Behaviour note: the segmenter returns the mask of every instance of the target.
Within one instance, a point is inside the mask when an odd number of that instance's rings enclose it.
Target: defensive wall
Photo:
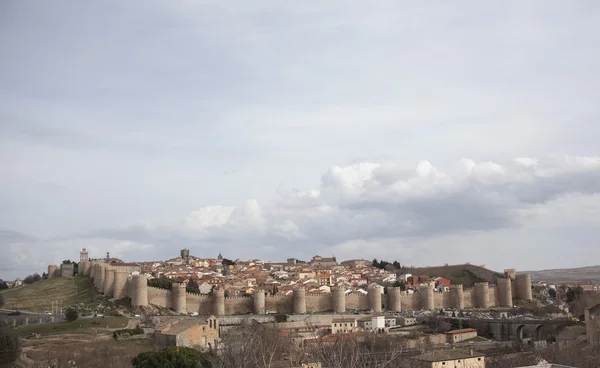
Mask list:
[[[514,280],[509,277],[497,279],[497,285],[491,285],[487,282],[478,283],[472,288],[464,288],[460,285],[452,285],[448,292],[438,292],[430,287],[422,287],[410,294],[395,287],[385,288],[381,286],[370,287],[366,294],[359,292],[353,292],[346,294],[342,287],[332,287],[332,293],[309,293],[303,288],[297,288],[289,295],[270,295],[259,289],[251,296],[226,297],[224,289],[217,287],[211,296],[185,292],[185,284],[173,284],[173,291],[148,286],[146,275],[128,276],[128,272],[113,270],[109,264],[99,261],[92,261],[90,265],[90,277],[94,279],[94,284],[99,291],[116,298],[131,297],[132,306],[143,306],[152,305],[172,309],[179,313],[198,313],[202,315],[214,314],[218,316],[254,313],[263,315],[267,311],[275,311],[279,313],[298,314],[331,312],[340,313],[351,311],[364,311],[371,310],[375,312],[389,311],[396,312],[404,310],[438,310],[444,308],[462,309],[471,308],[512,307],[512,297],[531,300],[531,278],[527,275],[516,275]]]

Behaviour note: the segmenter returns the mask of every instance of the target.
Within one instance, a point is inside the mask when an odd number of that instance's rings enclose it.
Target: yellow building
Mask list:
[[[478,353],[471,350],[451,349],[453,350],[438,350],[425,353],[412,358],[414,361],[414,368],[485,368],[485,358],[484,354]]]
[[[219,331],[218,327],[219,323],[215,316],[211,316],[205,320],[194,318],[179,319],[167,321],[155,330],[155,341],[157,345],[161,347],[172,346],[180,346],[201,349],[208,349],[215,348],[219,340]]]

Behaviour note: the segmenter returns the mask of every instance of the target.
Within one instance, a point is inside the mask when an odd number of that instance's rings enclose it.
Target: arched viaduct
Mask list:
[[[469,319],[464,321],[465,325],[477,329],[479,334],[484,336],[489,335],[495,340],[508,341],[522,341],[527,338],[533,341],[547,340],[555,337],[566,327],[575,325],[579,322],[563,319],[491,319]]]

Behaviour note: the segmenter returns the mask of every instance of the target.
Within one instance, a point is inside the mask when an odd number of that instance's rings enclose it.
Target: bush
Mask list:
[[[288,318],[289,317],[285,314],[276,314],[274,317],[276,322],[287,322]]]
[[[166,277],[159,277],[161,278],[150,279],[147,281],[147,285],[153,287],[171,290],[171,286],[175,281]]]
[[[203,353],[192,348],[171,346],[160,350],[140,353],[132,361],[133,368],[212,368],[209,359],[209,353]]]
[[[122,335],[128,334],[129,335],[137,335],[144,334],[144,330],[139,327],[134,328],[136,329],[125,329],[117,330],[113,332],[113,336],[116,340],[117,339]]]
[[[71,322],[76,320],[79,318],[79,314],[76,309],[70,308],[65,311],[65,317],[67,321]]]
[[[3,295],[0,295],[0,308],[2,308],[3,307],[5,303],[5,299]]]
[[[19,356],[20,352],[20,346],[18,336],[11,331],[7,328],[0,328],[0,365],[7,364],[14,362]]]

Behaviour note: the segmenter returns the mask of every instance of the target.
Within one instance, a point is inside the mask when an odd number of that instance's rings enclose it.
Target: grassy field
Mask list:
[[[26,336],[33,333],[40,334],[59,333],[90,328],[109,328],[116,329],[125,328],[128,323],[128,318],[124,317],[107,317],[103,318],[83,318],[70,322],[59,322],[36,325],[31,325],[16,329],[15,331],[22,336]]]
[[[7,309],[37,312],[51,311],[52,301],[62,301],[63,308],[76,303],[91,303],[95,292],[89,278],[85,277],[74,277],[70,278],[53,278],[37,282],[18,289],[6,291],[2,293],[6,302],[4,308]]]

